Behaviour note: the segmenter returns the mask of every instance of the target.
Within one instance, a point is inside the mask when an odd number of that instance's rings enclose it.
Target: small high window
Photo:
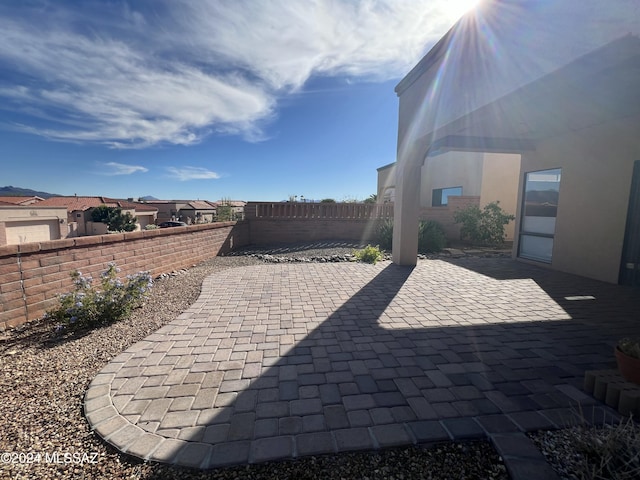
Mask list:
[[[434,189],[432,193],[432,207],[444,206],[448,205],[448,197],[453,196],[462,196],[462,186],[459,187],[453,187],[437,189]]]

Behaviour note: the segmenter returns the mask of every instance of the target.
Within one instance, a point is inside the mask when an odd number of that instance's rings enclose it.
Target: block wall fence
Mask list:
[[[375,241],[375,227],[378,221],[393,220],[393,204],[330,204],[249,202],[245,208],[245,219],[249,222],[250,240],[251,244],[292,243],[303,241],[346,240],[366,243]],[[448,206],[421,208],[420,220],[434,220],[441,224],[449,241],[457,242],[460,238],[460,225],[455,223],[453,216],[455,211],[471,205],[480,205],[480,197],[476,196],[449,197]]]
[[[235,248],[249,243],[249,229],[246,221],[208,224],[116,234],[79,237],[46,242],[4,246],[0,247],[0,331],[41,317],[46,311],[57,304],[57,295],[71,291],[73,287],[70,273],[77,270],[97,278],[110,262],[115,262],[121,269],[121,276],[149,270],[153,276],[192,266]]]

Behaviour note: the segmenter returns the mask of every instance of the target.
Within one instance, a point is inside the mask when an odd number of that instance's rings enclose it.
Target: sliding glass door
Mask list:
[[[519,247],[519,257],[551,264],[561,177],[561,168],[534,172],[530,172],[525,175],[524,200],[520,230]]]

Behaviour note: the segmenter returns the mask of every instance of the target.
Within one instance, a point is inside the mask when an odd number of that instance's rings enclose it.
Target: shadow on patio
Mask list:
[[[233,269],[206,280],[199,300],[176,320],[114,359],[96,378],[87,393],[86,410],[90,423],[102,437],[123,451],[139,457],[186,466],[206,468],[310,455],[519,432],[561,426],[572,417],[574,405],[597,406],[597,402],[580,391],[584,370],[613,366],[612,344],[622,332],[628,335],[640,330],[631,313],[638,311],[638,298],[625,289],[507,261],[473,260],[420,262],[415,269],[388,264],[344,264],[268,265]],[[567,293],[596,296],[596,300],[566,301]],[[608,410],[598,407],[585,409],[588,415],[600,420]]]

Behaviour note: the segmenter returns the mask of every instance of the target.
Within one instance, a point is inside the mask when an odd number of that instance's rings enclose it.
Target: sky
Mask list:
[[[64,195],[98,195],[117,198],[152,196],[161,199],[280,201],[295,196],[309,199],[362,200],[377,191],[377,168],[396,161],[398,100],[393,88],[466,10],[478,0],[249,0],[136,0],[9,0],[0,4],[0,187],[9,185]]]

